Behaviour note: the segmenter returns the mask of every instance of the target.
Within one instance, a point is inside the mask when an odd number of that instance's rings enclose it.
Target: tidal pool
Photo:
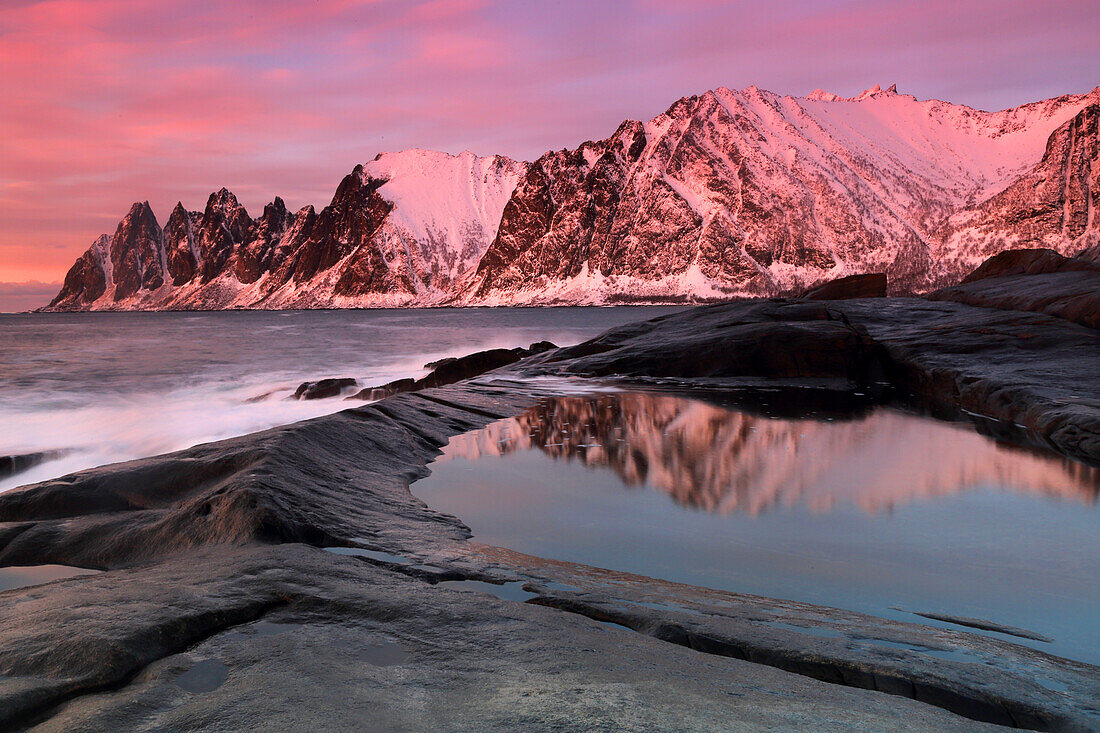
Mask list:
[[[62,565],[47,564],[32,566],[13,566],[0,568],[0,591],[4,591],[47,583],[57,580],[87,575],[97,574],[101,571]]]
[[[410,489],[431,506],[462,518],[479,541],[531,554],[712,588],[797,600],[994,636],[1081,661],[1100,663],[1100,626],[1094,618],[1100,599],[1100,471],[1060,457],[1002,444],[963,426],[881,408],[851,418],[814,416],[781,419],[700,400],[662,393],[625,392],[546,399],[522,415],[452,439],[427,476]],[[1030,631],[1051,641],[1023,638],[922,617],[916,613],[984,620]]]

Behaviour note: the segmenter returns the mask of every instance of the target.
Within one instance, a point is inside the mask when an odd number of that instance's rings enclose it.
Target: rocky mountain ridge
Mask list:
[[[452,291],[455,280],[475,264],[494,237],[499,214],[526,165],[498,156],[479,158],[468,152],[456,156],[430,151],[413,150],[381,155],[344,176],[329,205],[318,212],[311,205],[291,214],[278,196],[255,221],[225,187],[210,195],[203,212],[188,211],[178,202],[162,230],[147,202],[135,203],[112,236],[102,235],[69,271],[60,293],[48,308],[62,310],[200,309],[346,307],[407,304],[441,298]]]
[[[383,154],[344,177],[330,204],[319,212],[310,205],[292,214],[277,197],[255,221],[225,188],[211,195],[202,213],[177,205],[162,230],[147,202],[135,204],[112,236],[103,235],[75,262],[50,310],[103,310],[585,304],[692,302],[792,292],[831,278],[864,272],[887,272],[894,292],[924,291],[955,282],[989,256],[1007,248],[1046,247],[1068,255],[1100,245],[1099,88],[992,113],[876,87],[849,99],[818,90],[805,97],[783,96],[753,87],[685,97],[648,122],[627,120],[608,138],[545,154],[530,165],[504,158],[415,150]]]

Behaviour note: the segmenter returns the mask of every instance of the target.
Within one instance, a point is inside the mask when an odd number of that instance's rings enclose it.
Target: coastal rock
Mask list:
[[[528,348],[492,349],[463,356],[446,358],[429,363],[426,367],[432,369],[431,373],[419,379],[400,379],[383,385],[362,390],[348,399],[378,400],[401,392],[411,392],[456,383],[514,363],[522,359],[557,348],[554,344],[548,341],[541,341],[531,344]]]
[[[861,325],[855,325],[833,306],[815,302],[775,299],[701,308],[639,324],[632,324],[608,332],[593,340],[554,352],[546,363],[561,362],[566,372],[596,376],[629,375],[656,377],[703,378],[762,377],[781,379],[832,379],[865,386],[881,377],[883,353]]]
[[[47,461],[54,460],[67,455],[70,451],[60,450],[51,450],[20,454],[16,454],[0,456],[0,479],[8,477],[27,470]]]
[[[897,622],[877,621],[873,630],[863,625],[860,614],[738,594],[685,587],[649,578],[601,572],[564,564],[557,568],[533,561],[538,571],[553,576],[548,584],[530,583],[524,587],[538,595],[531,602],[619,625],[670,643],[711,654],[744,659],[826,681],[875,690],[890,695],[914,698],[976,721],[1040,730],[1072,730],[1093,728],[1093,714],[1074,704],[1059,710],[1049,689],[1031,679],[1015,676],[1023,669],[1012,667],[1021,656],[1029,660],[1022,663],[1037,673],[1046,655],[1029,650],[1017,656],[1008,650],[1021,647],[986,637]],[[1074,690],[1061,699],[1088,700],[1096,684],[1092,666],[1082,678],[1070,683]],[[508,552],[489,552],[494,559],[509,558]],[[908,656],[921,647],[931,654]],[[950,661],[930,655],[952,655]]]
[[[765,728],[795,720],[820,728],[822,709],[841,727],[981,730],[984,721],[1053,730],[1088,729],[1097,720],[1088,703],[1100,690],[1100,670],[998,640],[805,604],[684,586],[471,544],[460,521],[425,508],[405,487],[449,436],[490,421],[489,413],[514,414],[536,397],[465,385],[406,396],[257,435],[198,447],[170,456],[98,469],[18,491],[0,497],[4,520],[21,506],[20,532],[4,534],[2,563],[19,556],[101,562],[116,571],[12,592],[0,614],[0,719],[7,725],[45,714],[55,728],[125,727],[151,710],[232,727],[262,712],[268,720],[293,721],[303,698],[312,701],[309,715],[341,720],[350,699],[361,700],[373,719],[427,725],[432,715],[404,698],[448,700],[448,719],[481,729],[546,720],[583,685],[585,721],[624,721],[617,695],[605,707],[606,684],[653,690],[633,702],[641,721],[666,721],[672,704],[678,725],[693,719],[704,729],[726,729],[729,714],[758,716]],[[469,578],[525,581],[534,603],[515,603],[445,587],[438,580]],[[182,675],[210,659],[232,672],[181,698]],[[292,543],[301,540],[354,553],[364,540],[387,560],[341,556]],[[488,679],[522,686],[501,700],[506,719],[483,693]],[[268,531],[254,535],[225,533],[250,517],[263,518]],[[287,674],[298,680],[296,696],[258,694],[260,690],[283,689]],[[944,662],[919,650],[965,655],[977,663]],[[240,456],[214,473],[200,471],[215,457]],[[741,692],[731,697],[711,688],[717,678]],[[110,697],[89,694],[130,681]],[[112,510],[102,500],[114,494],[125,501]],[[82,493],[93,502],[81,507],[69,499]],[[352,679],[338,706],[327,706]],[[219,517],[197,533],[186,528]],[[233,503],[236,520],[220,507]],[[471,707],[472,685],[481,691]]]
[[[856,298],[874,298],[887,296],[887,275],[879,273],[853,275],[824,283],[813,288],[804,293],[801,297],[810,300],[836,300]]]
[[[989,278],[1019,275],[1033,275],[1059,272],[1082,271],[1100,271],[1100,264],[1081,257],[1067,258],[1052,250],[1043,248],[1006,250],[991,257],[961,281],[962,285]]]
[[[994,308],[988,298],[981,307],[957,302],[940,292],[929,298],[879,298],[821,302],[786,299],[754,300],[707,306],[613,329],[587,342],[531,359],[526,368],[530,373],[623,376],[746,384],[759,380],[823,380],[873,393],[886,389],[911,398],[935,414],[954,415],[961,409],[1006,424],[1024,427],[1066,455],[1093,465],[1100,464],[1100,408],[1080,396],[1094,394],[1093,384],[1100,384],[1100,334],[1055,313],[1069,305],[1093,302],[1096,288],[1089,270],[981,279],[961,288],[986,288],[1003,301]]]
[[[528,355],[540,354],[558,348],[556,344],[546,340],[535,342],[529,345],[527,349]]]
[[[1029,630],[1010,626],[987,620],[968,617],[962,617],[939,613],[929,612],[912,612],[917,616],[977,629],[991,631],[1012,636],[1044,642],[1051,642],[1050,638]]]
[[[445,364],[451,363],[457,360],[457,357],[445,357],[440,359],[426,363],[423,368],[430,370],[433,370]]]
[[[438,365],[429,375],[417,381],[417,388],[421,389],[452,384],[516,362],[537,352],[517,347],[512,349],[492,349],[456,358]]]
[[[296,399],[309,400],[326,398],[338,396],[344,389],[357,386],[359,382],[353,378],[328,378],[315,381],[301,383],[292,395]]]
[[[162,559],[194,547],[264,543],[347,544],[351,538],[407,532],[429,544],[448,538],[465,539],[470,532],[459,520],[432,510],[407,492],[407,482],[427,473],[426,464],[453,434],[478,428],[502,414],[519,410],[529,397],[496,395],[492,399],[475,391],[466,394],[461,405],[447,406],[412,395],[391,396],[381,408],[368,405],[238,438],[200,445],[175,453],[88,470],[0,494],[0,565],[61,564],[110,569]]]
[[[382,566],[296,544],[273,547],[214,548],[187,554],[163,563],[7,593],[0,617],[0,726],[36,724],[44,730],[128,730],[140,727],[153,717],[166,729],[245,730],[261,720],[281,729],[330,728],[457,731],[661,729],[728,730],[731,719],[758,729],[810,728],[831,733],[916,728],[931,731],[992,731],[996,728],[915,700],[830,683],[741,659],[704,653],[543,605],[507,602],[483,593],[452,589]]]
[[[928,299],[959,302],[977,306],[1009,310],[1041,312],[1096,329],[1100,329],[1100,265],[1083,258],[1066,258],[1051,250],[1040,249],[1006,251],[990,259],[956,286],[945,288],[930,294]]]
[[[365,389],[346,399],[360,399],[373,401],[383,399],[392,395],[416,390],[416,380],[409,378],[402,378],[404,379],[395,380],[380,386]],[[441,360],[445,362],[450,360]]]
[[[106,569],[103,573],[5,592],[0,609],[0,724],[57,730],[134,728],[154,721],[168,728],[247,728],[262,719],[290,729],[331,720],[335,726],[490,730],[543,727],[728,730],[731,720],[759,729],[869,730],[977,730],[1002,724],[1042,730],[1091,730],[1099,727],[1100,669],[988,636],[801,603],[705,589],[519,553],[474,542],[460,518],[432,510],[407,490],[453,437],[526,412],[547,394],[532,377],[599,374],[671,390],[804,387],[862,394],[881,384],[913,406],[953,419],[966,410],[1015,441],[1026,434],[1071,458],[1100,466],[1100,333],[1051,315],[915,298],[870,298],[825,302],[789,298],[705,306],[618,328],[577,346],[535,354],[499,367],[506,383],[455,382],[251,435],[200,445],[176,453],[92,469],[0,494],[0,565],[62,564]],[[448,586],[459,579],[522,584],[532,600],[523,604]],[[510,357],[481,355],[467,363],[482,366]],[[1010,275],[1023,280],[1076,273]],[[460,371],[460,358],[438,368]]]

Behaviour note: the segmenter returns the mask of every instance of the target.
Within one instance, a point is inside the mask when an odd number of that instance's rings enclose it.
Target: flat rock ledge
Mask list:
[[[1004,727],[1070,731],[1100,729],[1100,669],[961,628],[950,630],[799,603],[698,588],[521,554],[473,542],[462,519],[430,509],[407,490],[451,437],[523,411],[541,397],[595,379],[705,392],[778,386],[917,405],[941,417],[966,420],[1003,440],[1052,450],[1091,466],[1100,460],[1100,334],[1071,319],[1029,308],[983,307],[952,301],[870,298],[830,301],[775,299],[707,306],[616,329],[578,346],[529,355],[472,379],[401,394],[324,417],[157,457],[97,468],[0,494],[0,565],[66,564],[106,572],[0,593],[0,726],[43,730],[379,728],[397,730],[992,730]],[[522,588],[523,601],[498,598],[493,588]],[[451,581],[481,580],[478,591]]]

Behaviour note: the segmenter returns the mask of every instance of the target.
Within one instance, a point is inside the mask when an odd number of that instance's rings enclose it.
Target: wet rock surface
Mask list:
[[[940,613],[924,612],[912,612],[917,616],[983,630],[992,631],[1013,636],[1047,642],[1049,638],[1035,632],[982,619],[954,616]]]
[[[886,275],[881,273],[868,273],[870,274],[853,275],[824,283],[807,291],[801,297],[812,300],[833,300],[859,298],[886,297],[888,281]]]
[[[64,563],[108,572],[0,593],[0,722],[45,730],[150,728],[251,729],[259,719],[281,728],[374,726],[392,729],[651,729],[978,730],[994,724],[1046,730],[1090,730],[1100,727],[1100,669],[966,630],[942,629],[798,603],[691,587],[525,555],[472,542],[461,519],[428,508],[407,490],[450,437],[523,412],[539,399],[595,376],[663,388],[724,391],[787,387],[876,401],[906,399],[945,417],[970,411],[989,433],[1011,442],[1037,441],[1081,462],[1100,465],[1100,333],[1045,313],[918,299],[867,299],[829,302],[776,299],[709,306],[619,328],[581,345],[513,359],[474,380],[499,359],[487,353],[439,365],[434,383],[328,416],[162,456],[94,469],[0,494],[0,565]],[[525,603],[443,583],[454,580],[523,584]]]
[[[316,381],[301,383],[292,395],[296,399],[302,399],[306,400],[327,398],[337,396],[345,389],[357,386],[359,382],[353,378],[327,378]]]
[[[41,451],[29,453],[0,456],[0,478],[5,478],[22,472],[47,461],[58,459],[70,452],[65,450],[52,450],[50,451]]]
[[[852,323],[842,311],[831,305],[799,300],[773,299],[703,307],[655,320],[614,329],[590,341],[549,354],[544,364],[561,364],[561,372],[595,376],[625,375],[630,376],[726,379],[753,377],[794,380],[819,379],[865,384],[879,378],[882,352],[862,325]]]
[[[1083,700],[1094,699],[1100,688],[1095,667],[1065,660],[994,638],[914,624],[880,619],[853,612],[782,600],[698,588],[612,571],[541,559],[467,542],[473,555],[493,561],[496,570],[520,571],[540,578],[522,587],[536,596],[528,603],[544,605],[624,627],[699,652],[747,660],[833,683],[916,699],[969,718],[1007,726],[1046,730],[1090,728],[1089,713],[1064,715],[1053,710],[1068,696]]]
[[[490,371],[513,364],[527,357],[558,348],[554,344],[548,341],[532,343],[528,348],[519,347],[508,349],[500,348],[487,350],[460,357],[449,357],[426,364],[425,368],[432,369],[431,373],[419,379],[399,379],[380,386],[367,388],[353,395],[347,399],[376,400],[404,392],[414,392],[429,388],[443,386],[479,376]]]

